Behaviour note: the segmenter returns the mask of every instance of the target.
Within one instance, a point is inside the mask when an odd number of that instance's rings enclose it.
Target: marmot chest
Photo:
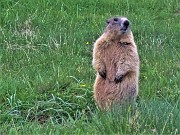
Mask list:
[[[123,58],[124,60],[127,54],[126,53],[127,48],[128,47],[117,44],[112,44],[108,45],[105,49],[104,47],[104,61],[106,65],[109,64],[107,65],[112,66],[116,63],[122,60]]]
[[[126,58],[126,47],[116,44],[113,44],[108,46],[104,49],[104,53],[103,60],[106,68],[107,76],[110,80],[113,80],[115,77],[115,75],[118,69],[116,68],[118,68],[117,65],[119,62],[124,62]]]

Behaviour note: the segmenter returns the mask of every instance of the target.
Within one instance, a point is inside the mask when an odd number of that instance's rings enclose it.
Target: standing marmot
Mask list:
[[[132,103],[136,97],[138,93],[138,87],[139,65],[139,58],[136,45],[134,41],[134,38],[129,25],[129,20],[124,17],[113,17],[107,21],[107,25],[104,32],[97,40],[94,45],[93,56],[93,66],[98,73],[95,81],[94,88],[94,97],[98,105],[102,109],[107,109],[111,104],[116,102],[121,104],[124,100],[128,100]]]

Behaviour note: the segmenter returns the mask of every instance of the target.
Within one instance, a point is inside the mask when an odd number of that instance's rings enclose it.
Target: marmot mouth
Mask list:
[[[128,28],[129,27],[125,28],[124,27],[120,29],[120,31],[125,32],[126,32]]]

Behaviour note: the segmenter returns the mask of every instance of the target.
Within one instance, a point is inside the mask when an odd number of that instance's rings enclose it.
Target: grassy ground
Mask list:
[[[180,4],[179,0],[153,0],[149,1],[145,0],[140,1],[128,0],[76,0],[72,1],[62,0],[44,0],[39,1],[21,0],[1,0],[0,5],[0,108],[0,134],[94,134],[180,134],[180,49],[179,45],[180,27]],[[91,63],[92,59],[92,44],[101,34],[105,25],[105,20],[115,15],[127,16],[132,23],[132,28],[138,48],[141,61],[140,84],[139,96],[137,100],[135,114],[131,114],[130,110],[115,107],[110,112],[102,113],[96,107],[93,98],[93,91],[92,87],[95,79],[95,72],[92,67]]]

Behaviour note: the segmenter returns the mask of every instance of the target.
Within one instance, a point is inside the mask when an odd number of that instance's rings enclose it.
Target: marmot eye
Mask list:
[[[118,18],[114,18],[114,21],[118,21]]]

